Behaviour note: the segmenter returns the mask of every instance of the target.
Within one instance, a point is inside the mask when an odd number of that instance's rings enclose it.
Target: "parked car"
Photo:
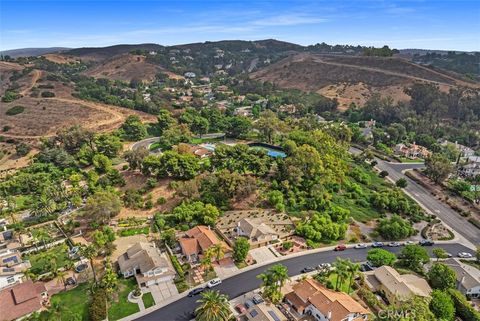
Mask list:
[[[391,242],[387,245],[390,247],[398,247],[402,245],[398,242]]]
[[[354,248],[357,249],[363,249],[367,248],[367,245],[363,243],[358,243],[360,244],[356,244]]]
[[[247,300],[244,302],[244,306],[248,309],[254,306],[255,305],[253,301],[251,300]]]
[[[330,270],[332,267],[333,266],[329,263],[322,263],[318,265],[317,268],[317,269],[322,270]]]
[[[372,247],[377,248],[383,247],[385,245],[381,242],[374,242],[372,245]]]
[[[65,285],[67,285],[68,287],[68,285],[72,286],[76,284],[76,282],[75,278],[71,277],[68,277],[65,281]]]
[[[198,287],[200,288],[196,288],[192,290],[188,293],[188,297],[192,297],[201,293],[206,289],[203,287]]]
[[[216,286],[217,286],[223,282],[218,278],[215,278],[211,280],[207,283],[207,287],[210,288],[212,288]]]
[[[301,270],[301,273],[305,273],[312,272],[316,270],[316,268],[309,266],[304,268]]]
[[[371,271],[375,269],[369,265],[370,264],[364,263],[360,265],[360,270],[363,272]]]
[[[334,251],[343,251],[347,249],[347,247],[345,245],[341,244],[339,245],[337,245],[334,249]]]
[[[424,246],[433,246],[434,244],[435,243],[431,240],[426,239],[424,240],[419,241],[419,245]]]
[[[471,258],[474,256],[470,253],[466,252],[460,252],[459,254],[458,252],[458,257],[463,258]]]
[[[264,300],[261,295],[257,294],[255,294],[252,299],[252,300],[255,304],[259,304],[264,302]]]
[[[235,306],[235,310],[241,314],[243,314],[247,312],[247,308],[242,304],[238,304]]]

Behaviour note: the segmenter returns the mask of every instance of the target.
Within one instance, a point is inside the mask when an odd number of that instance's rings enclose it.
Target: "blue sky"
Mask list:
[[[45,47],[60,46],[69,47],[102,46],[124,43],[157,43],[165,45],[232,39],[254,40],[272,38],[306,45],[318,43],[364,45],[381,46],[385,44],[395,48],[415,48],[465,50],[480,50],[480,1],[445,0],[429,1],[362,1],[358,0],[300,1],[291,0],[261,1],[200,1],[86,1],[8,1],[0,0],[0,50],[28,47]]]

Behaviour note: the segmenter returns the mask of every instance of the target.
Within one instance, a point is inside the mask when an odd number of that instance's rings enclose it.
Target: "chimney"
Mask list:
[[[330,312],[329,310],[327,314],[327,319],[330,320],[331,320],[332,314],[331,310]]]

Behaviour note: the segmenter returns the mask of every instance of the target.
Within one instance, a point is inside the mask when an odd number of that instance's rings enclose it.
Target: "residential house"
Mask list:
[[[7,288],[0,291],[0,321],[8,321],[27,316],[32,313],[41,310],[48,297],[47,291],[43,283],[34,283],[30,280]]]
[[[465,159],[465,163],[459,167],[458,172],[459,175],[465,177],[474,177],[480,174],[480,156],[470,156]]]
[[[125,253],[118,258],[118,263],[120,271],[126,279],[134,275],[139,286],[143,287],[147,287],[151,285],[171,280],[175,277],[175,273],[171,264],[164,253],[161,253],[159,249],[155,247],[154,243],[139,242],[130,247]]]
[[[290,306],[293,311],[301,316],[311,316],[318,321],[354,321],[367,320],[371,312],[360,304],[347,294],[327,289],[317,281],[310,278],[308,278],[300,281],[292,287],[293,291],[286,294],[284,300]]]
[[[418,145],[414,142],[414,143],[410,145],[402,144],[403,143],[395,145],[395,153],[398,155],[408,158],[412,159],[419,158],[426,158],[431,155],[431,152],[426,148],[422,146]]]
[[[186,257],[187,261],[195,263],[198,262],[200,256],[205,253],[206,250],[212,246],[218,244],[222,244],[227,252],[231,249],[223,242],[219,239],[213,230],[206,226],[199,225],[189,230],[185,234],[185,236],[179,239],[179,243],[182,251],[182,254]]]
[[[390,304],[397,305],[402,302],[406,301],[414,296],[429,297],[432,290],[425,279],[424,279],[412,274],[405,274],[401,275],[393,268],[389,266],[383,266],[372,271],[364,273],[366,276],[365,280],[367,285],[375,292],[381,292],[389,302]]]
[[[252,112],[252,106],[247,106],[245,107],[240,107],[235,109],[234,111],[234,115],[236,116],[240,116],[249,117],[253,115]]]
[[[184,77],[187,78],[195,78],[196,76],[197,75],[193,72],[186,72],[185,74],[184,72]]]
[[[247,320],[252,321],[287,321],[287,319],[283,313],[273,304],[267,304],[264,302],[253,306],[249,308],[245,314]]]
[[[0,226],[0,250],[8,249],[12,250],[19,249],[23,246],[19,239],[15,236],[15,232],[12,230],[7,230],[5,225],[2,229]]]
[[[467,158],[475,155],[475,151],[469,147],[462,145],[457,142],[452,143],[447,140],[442,140],[444,141],[440,141],[440,145],[445,146],[451,144],[455,147],[455,149],[460,153],[460,157],[465,158]]]
[[[22,283],[25,277],[24,272],[31,267],[30,261],[23,261],[21,257],[21,253],[16,250],[5,249],[0,251],[0,289],[10,286],[17,283]]]
[[[376,123],[376,121],[372,119],[370,121],[364,122],[364,127],[360,128],[360,133],[362,137],[368,141],[372,141],[374,137],[373,136],[373,128],[375,127]]]
[[[290,114],[295,114],[297,111],[297,106],[296,106],[292,104],[286,104],[279,106],[278,111],[283,113]]]
[[[480,270],[470,265],[463,263],[457,258],[449,258],[441,263],[445,264],[455,271],[456,275],[457,283],[457,289],[464,294],[469,298],[474,299],[480,299]]]
[[[237,224],[235,231],[238,236],[246,237],[249,241],[255,247],[266,245],[272,241],[279,239],[279,234],[273,228],[266,224],[260,219],[250,218],[242,218]]]

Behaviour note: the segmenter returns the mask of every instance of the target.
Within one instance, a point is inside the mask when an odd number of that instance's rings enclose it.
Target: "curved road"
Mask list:
[[[307,266],[316,266],[321,263],[331,263],[338,257],[351,259],[352,261],[361,262],[366,260],[368,249],[348,249],[342,252],[328,251],[324,252],[307,254],[300,256],[278,261],[288,268],[290,276],[301,274],[300,270]],[[183,321],[190,320],[192,313],[196,307],[199,296],[189,298],[187,297],[182,298],[168,305],[136,319],[143,321]],[[218,286],[214,289],[226,294],[231,298],[236,297],[260,287],[261,282],[256,276],[275,263],[271,263],[239,274],[226,279]],[[448,244],[438,245],[454,255],[463,251],[472,252],[472,250],[460,244]],[[384,248],[392,252],[398,253],[402,247],[395,248]],[[426,249],[431,253],[434,246]]]

